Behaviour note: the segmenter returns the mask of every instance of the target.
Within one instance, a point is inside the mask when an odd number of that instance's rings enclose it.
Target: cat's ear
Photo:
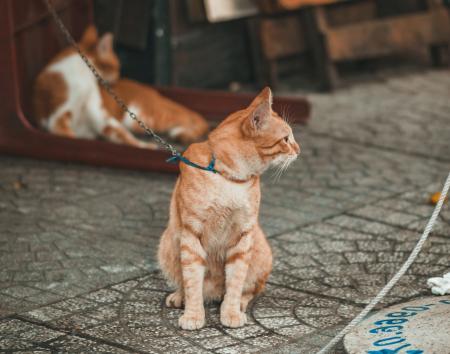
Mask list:
[[[265,101],[269,103],[271,107],[273,98],[272,97],[272,92],[270,88],[271,87],[266,86],[255,98],[252,102],[251,105],[253,105],[262,101]]]
[[[84,32],[81,39],[80,44],[82,46],[88,50],[94,49],[97,43],[98,39],[98,34],[97,30],[94,25],[89,25]]]
[[[108,55],[113,52],[113,34],[111,33],[105,33],[100,39],[97,45],[97,52],[100,57],[104,57]]]
[[[248,109],[249,113],[248,117],[244,125],[244,129],[247,134],[251,135],[259,131],[264,128],[270,119],[272,112],[271,108],[272,104],[272,93],[269,87],[265,87],[261,92],[253,101],[250,105]]]

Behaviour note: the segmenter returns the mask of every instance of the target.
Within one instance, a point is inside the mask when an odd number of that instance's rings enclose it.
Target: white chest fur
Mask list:
[[[204,207],[208,212],[207,243],[206,247],[209,251],[213,251],[226,249],[225,244],[229,243],[230,239],[239,235],[242,231],[251,229],[257,219],[256,215],[258,208],[254,203],[259,203],[259,196],[253,181],[245,183],[236,183],[229,181],[218,175],[211,176],[215,183],[210,183],[208,188],[205,192]]]
[[[218,175],[214,175],[213,177],[216,183],[212,184],[212,191],[214,195],[214,201],[219,205],[230,210],[237,211],[242,209],[246,210],[251,208],[252,201],[252,197],[254,193],[252,190],[253,186],[253,182],[251,181],[243,183],[236,183],[228,180]]]

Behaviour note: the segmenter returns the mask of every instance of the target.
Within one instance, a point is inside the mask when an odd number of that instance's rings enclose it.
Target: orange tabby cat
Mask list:
[[[272,256],[270,247],[258,222],[260,199],[260,175],[271,166],[286,166],[296,159],[300,151],[289,126],[280,116],[271,109],[272,97],[270,89],[266,87],[254,100],[249,107],[230,115],[210,134],[207,141],[191,145],[183,155],[192,161],[207,166],[214,155],[216,159],[215,168],[218,173],[209,172],[180,164],[181,172],[172,195],[169,223],[161,238],[158,255],[160,266],[166,276],[176,287],[176,291],[167,297],[166,306],[179,308],[184,302],[185,310],[178,322],[182,328],[191,330],[201,328],[205,322],[204,300],[222,300],[220,318],[222,324],[229,327],[239,327],[246,323],[245,313],[248,302],[263,289],[272,267]]]
[[[131,118],[124,114],[110,96],[106,94],[88,68],[73,48],[66,48],[55,57],[42,71],[37,77],[33,93],[33,107],[36,118],[41,126],[52,133],[68,137],[92,139],[100,137],[110,141],[140,147],[155,149],[155,144],[138,140],[131,132],[143,132]],[[120,63],[113,49],[113,36],[109,33],[99,37],[94,26],[88,26],[78,45],[103,77],[111,83],[116,91],[149,127],[160,133],[168,132],[173,138],[178,138],[184,142],[193,142],[208,131],[207,122],[198,114],[160,95],[150,87],[123,79],[118,81],[120,72]]]

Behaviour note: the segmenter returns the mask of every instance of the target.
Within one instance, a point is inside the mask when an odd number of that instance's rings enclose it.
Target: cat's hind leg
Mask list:
[[[240,304],[241,311],[245,312],[250,301],[263,291],[267,280],[272,270],[272,252],[265,236],[259,225],[255,227],[254,235],[254,242],[248,271],[244,286]]]
[[[183,307],[184,299],[184,295],[182,289],[179,289],[174,292],[168,295],[165,301],[166,306],[170,308],[181,308]]]
[[[169,226],[164,232],[161,238],[158,251],[158,258],[160,267],[164,275],[172,285],[173,284],[177,290],[166,297],[165,303],[167,307],[176,308],[181,308],[184,302],[184,293],[182,289],[182,274],[179,256],[180,254],[178,243],[176,242],[173,232]]]
[[[240,304],[240,308],[241,312],[245,313],[247,309],[248,303],[254,298],[254,294],[250,292],[248,293],[243,293],[241,299]]]
[[[106,118],[106,123],[99,133],[105,139],[112,142],[124,144],[136,147],[145,148],[154,150],[157,149],[157,145],[154,143],[145,142],[138,139],[119,122],[112,118]]]
[[[194,113],[195,112],[191,112],[186,116],[181,114],[173,119],[173,126],[168,127],[167,131],[170,137],[175,140],[182,142],[184,144],[188,144],[197,141],[207,133],[209,129],[208,123],[200,116]]]
[[[48,122],[48,130],[54,134],[66,137],[72,138],[76,137],[74,132],[72,128],[72,113],[69,111],[65,111],[60,113],[56,116],[50,118]]]
[[[84,108],[85,112],[89,119],[89,123],[96,135],[112,142],[124,144],[136,147],[152,149],[157,149],[157,144],[145,142],[138,139],[121,123],[108,114],[108,112],[103,108],[101,98],[97,91],[91,94]]]

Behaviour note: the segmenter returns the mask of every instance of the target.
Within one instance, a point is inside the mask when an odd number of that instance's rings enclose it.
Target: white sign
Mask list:
[[[225,0],[227,1],[219,0],[204,0],[205,9],[207,18],[209,22],[216,22],[229,20],[253,15],[257,14],[259,10],[257,6],[253,0]]]
[[[344,338],[344,346],[349,354],[429,354],[433,353],[440,354],[450,354],[450,296],[441,296],[439,297],[428,297],[386,308],[369,317],[362,322]]]

